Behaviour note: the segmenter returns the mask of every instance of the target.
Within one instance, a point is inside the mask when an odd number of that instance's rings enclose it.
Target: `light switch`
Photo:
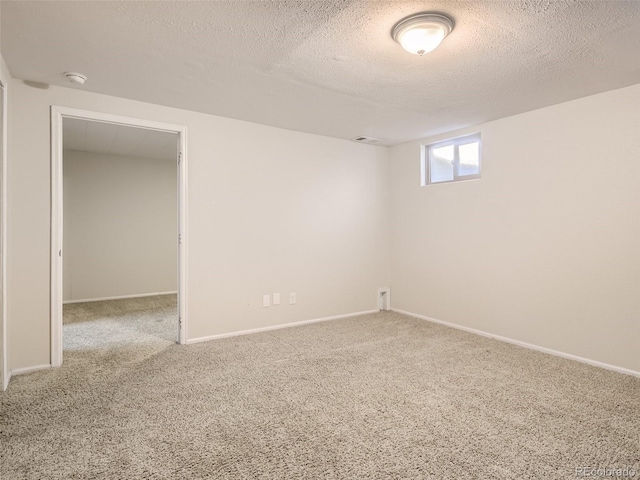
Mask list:
[[[273,300],[272,304],[275,306],[280,304],[280,293],[274,293],[273,296]]]
[[[263,307],[270,307],[271,303],[270,295],[269,294],[265,294],[264,296],[263,294]]]

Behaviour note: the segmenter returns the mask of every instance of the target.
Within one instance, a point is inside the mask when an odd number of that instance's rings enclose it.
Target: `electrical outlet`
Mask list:
[[[296,304],[296,299],[297,301],[296,294],[297,293],[290,293],[289,300],[289,304],[291,305]]]
[[[265,294],[264,296],[263,294],[263,307],[270,307],[271,303],[271,299],[269,294]]]
[[[280,303],[280,293],[274,293],[273,296],[272,305],[279,305]]]

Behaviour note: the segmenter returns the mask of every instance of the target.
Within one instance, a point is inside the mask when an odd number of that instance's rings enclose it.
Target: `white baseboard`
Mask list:
[[[628,375],[640,377],[640,372],[590,359],[559,351],[521,341],[475,329],[425,316],[405,311],[398,309],[392,308],[392,311],[409,316],[471,333],[505,342],[529,349],[568,359]]]
[[[194,344],[219,339],[268,331],[316,323],[340,319],[350,317],[374,313],[378,313],[378,310],[367,310],[369,311],[364,311],[340,315],[315,319],[307,320],[264,327],[233,332],[196,338],[187,340],[186,344]]]
[[[134,298],[138,298],[164,295],[177,294],[177,291],[171,291],[167,292],[159,292],[142,294],[138,294],[117,296],[96,298],[85,299],[67,300],[63,301],[63,304],[82,303],[92,302],[113,300]]]
[[[24,374],[30,373],[41,370],[52,368],[50,364],[42,364],[44,365],[39,365],[27,367],[19,368],[11,370],[10,375],[11,376],[19,375]]]

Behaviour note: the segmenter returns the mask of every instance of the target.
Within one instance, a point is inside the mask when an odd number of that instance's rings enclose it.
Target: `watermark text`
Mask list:
[[[614,467],[603,467],[579,466],[574,468],[576,477],[593,478],[634,478],[638,473],[635,469],[627,467],[622,467],[618,468]]]

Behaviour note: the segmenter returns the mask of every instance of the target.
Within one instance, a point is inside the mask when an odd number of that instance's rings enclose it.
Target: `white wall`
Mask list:
[[[50,114],[51,104],[185,125],[188,129],[188,323],[188,339],[259,327],[376,309],[377,287],[388,286],[388,149],[255,124],[59,87],[33,88],[14,78],[12,84],[13,142],[10,173],[8,296],[10,319],[10,365],[12,369],[49,364]],[[262,308],[262,294],[297,292],[298,305]]]
[[[482,180],[420,187],[420,141],[391,148],[391,270],[394,308],[640,372],[640,251],[640,84],[480,125],[475,128],[423,140],[425,144],[452,136],[481,131],[483,146]]]
[[[64,300],[78,300],[177,291],[177,223],[178,219],[177,198],[177,160],[165,160],[150,158],[132,158],[108,154],[73,151],[64,151],[64,267]]]

